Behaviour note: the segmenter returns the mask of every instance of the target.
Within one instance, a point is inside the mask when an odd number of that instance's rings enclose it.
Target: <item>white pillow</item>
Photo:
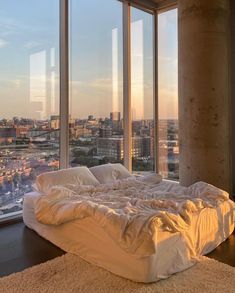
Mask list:
[[[36,179],[36,184],[37,190],[43,193],[48,193],[50,190],[52,186],[61,185],[72,184],[76,185],[80,184],[87,185],[98,185],[99,183],[97,180],[87,167],[74,167],[76,168],[72,168],[55,171],[51,172],[47,172],[39,175]]]
[[[90,170],[99,182],[103,184],[112,182],[119,179],[123,179],[132,176],[131,174],[122,164],[118,163],[112,164],[108,163],[108,164],[101,165],[93,167],[90,168]]]
[[[131,176],[133,176],[128,170],[125,166],[119,163],[113,163],[115,164],[111,164],[115,170],[119,172],[119,174],[118,179],[122,179],[127,178]]]

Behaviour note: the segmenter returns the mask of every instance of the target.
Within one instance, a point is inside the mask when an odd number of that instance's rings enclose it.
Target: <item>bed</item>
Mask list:
[[[152,238],[154,249],[151,253],[145,254],[137,250],[134,252],[123,248],[104,228],[98,221],[91,217],[84,217],[64,222],[57,225],[46,224],[36,218],[37,210],[37,205],[41,198],[46,198],[45,189],[43,194],[37,191],[30,193],[24,196],[23,213],[24,223],[40,235],[65,251],[78,255],[87,261],[95,265],[105,268],[115,274],[134,281],[147,283],[157,281],[166,278],[175,273],[188,268],[196,263],[200,255],[205,255],[214,249],[230,235],[234,229],[234,203],[230,200],[221,201],[215,208],[207,207],[193,213],[190,221],[190,225],[185,233],[168,231],[165,229],[157,228]],[[179,194],[185,192],[185,188],[174,182],[161,180],[153,187],[161,193],[171,194],[174,191]],[[111,177],[122,182],[126,178],[120,178],[120,171],[116,170]],[[102,180],[102,175],[98,169],[99,180]],[[68,178],[63,178],[67,182]],[[46,191],[49,192],[48,185]],[[93,173],[97,175],[95,171]]]

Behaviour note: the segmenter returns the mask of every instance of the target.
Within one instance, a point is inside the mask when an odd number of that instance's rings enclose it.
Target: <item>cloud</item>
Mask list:
[[[0,20],[0,31],[1,35],[8,35],[17,34],[19,31],[20,26],[17,22],[16,20],[3,16],[0,15],[1,19]]]
[[[30,49],[36,48],[41,46],[42,44],[40,42],[34,41],[29,41],[25,43],[24,46],[25,48]]]
[[[90,83],[90,86],[99,90],[111,90],[112,88],[112,79],[110,78],[99,78],[94,80],[93,79]]]
[[[46,28],[43,24],[39,26],[37,25],[31,26],[23,22],[13,18],[7,17],[0,9],[0,35],[3,36],[19,35],[20,34],[32,33],[44,31],[46,30]]]
[[[111,78],[96,78],[98,79],[86,80],[74,80],[70,82],[71,85],[75,87],[81,87],[85,88],[94,89],[101,91],[108,91],[112,90],[112,82],[113,82]],[[119,85],[120,87],[120,84]]]
[[[71,80],[70,82],[70,86],[78,87],[79,86],[87,86],[88,84],[88,83],[83,81],[77,80]]]
[[[5,47],[10,43],[6,41],[7,40],[1,39],[0,40],[0,48],[3,48]]]

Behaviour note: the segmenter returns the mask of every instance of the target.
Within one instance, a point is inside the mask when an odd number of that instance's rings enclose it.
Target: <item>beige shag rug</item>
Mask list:
[[[193,267],[183,272],[174,275],[167,279],[151,284],[147,284],[135,283],[117,276],[103,269],[90,264],[86,262],[77,256],[70,254],[66,255],[36,266],[0,279],[0,292],[3,293],[61,293],[78,292],[87,293],[141,293],[155,293],[159,292],[163,293],[182,292],[188,293],[195,292],[199,293],[204,292],[216,292],[235,293],[235,268],[205,257]]]

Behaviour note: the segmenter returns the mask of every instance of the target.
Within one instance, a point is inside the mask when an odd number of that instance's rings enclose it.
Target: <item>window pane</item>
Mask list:
[[[131,8],[131,72],[132,116],[132,164],[133,171],[154,171],[154,129],[153,102],[154,104],[153,95],[153,16],[150,14],[135,8]]]
[[[0,219],[11,213],[22,210],[22,196],[32,190],[32,185],[37,175],[42,172],[57,169],[59,164],[59,102],[58,75],[59,19],[59,0],[42,0],[38,1],[24,0],[0,0],[0,87],[0,188]]]
[[[72,0],[70,10],[70,106],[70,166],[83,165],[91,166],[111,162],[123,162],[123,125],[122,62],[122,6],[121,2],[114,0],[93,0],[92,2],[85,0]]]
[[[158,59],[159,69],[158,73],[159,79],[159,170],[163,177],[166,178],[178,180],[179,178],[179,153],[178,130],[178,58],[177,19],[177,10],[175,9],[159,14],[158,20],[158,29],[159,33],[158,38],[158,46],[159,52]]]

